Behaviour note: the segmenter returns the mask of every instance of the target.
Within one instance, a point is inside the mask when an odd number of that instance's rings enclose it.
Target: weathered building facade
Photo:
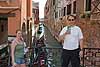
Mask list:
[[[8,37],[13,37],[16,36],[16,30],[18,29],[22,29],[23,33],[23,36],[28,45],[31,44],[31,37],[32,31],[31,33],[32,25],[31,27],[32,23],[32,0],[0,0],[0,15],[1,21],[4,23],[7,23],[5,25],[7,26],[5,26],[1,24],[2,30],[5,29],[6,31],[6,35],[4,34],[2,35],[7,36],[6,38],[7,38],[6,41],[9,39]],[[4,18],[4,21],[2,21],[3,20]],[[6,18],[6,22],[5,21]],[[2,34],[1,32],[0,34]],[[5,28],[6,27],[8,28]]]
[[[58,37],[59,33],[64,26],[65,26],[64,21],[66,16],[67,17],[69,15],[75,15],[76,17],[76,25],[80,26],[82,29],[84,36],[84,47],[100,47],[99,43],[100,45],[99,39],[100,41],[100,35],[99,35],[100,33],[97,31],[100,31],[99,26],[100,28],[100,15],[99,17],[100,13],[100,3],[99,5],[100,1],[98,0],[60,0],[62,1],[56,0],[47,0],[47,4],[46,2],[45,7],[44,14],[45,12],[45,21],[44,21],[46,26],[47,26],[53,35],[58,39]],[[94,32],[96,33],[93,33]]]

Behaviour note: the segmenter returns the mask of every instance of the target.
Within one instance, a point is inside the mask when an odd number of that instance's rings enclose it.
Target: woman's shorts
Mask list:
[[[25,63],[25,59],[23,58],[17,58],[15,61],[16,64],[24,64]]]

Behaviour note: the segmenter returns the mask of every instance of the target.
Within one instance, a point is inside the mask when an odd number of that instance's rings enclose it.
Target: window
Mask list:
[[[38,19],[39,21],[39,16]]]
[[[76,1],[74,1],[73,4],[73,14],[77,13],[76,12]]]
[[[1,17],[0,18],[0,25],[1,23],[0,28],[0,32],[3,32],[8,30],[8,18],[3,16]]]
[[[27,20],[27,29],[29,32],[29,20]]]
[[[62,7],[61,12],[61,16],[63,16],[63,13],[64,9]]]
[[[70,4],[68,5],[67,6],[67,15],[71,14],[71,4]]]
[[[46,18],[48,17],[44,16],[45,19],[48,19]]]
[[[4,25],[1,25],[1,32],[4,32]]]
[[[47,5],[46,8],[44,9],[47,9]]]
[[[55,12],[55,18],[58,18],[58,12]]]
[[[38,12],[40,11],[36,10],[36,14],[40,13]]]
[[[55,5],[55,0],[53,0],[53,5]]]
[[[84,10],[88,11],[91,11],[91,0],[86,0],[86,9]]]
[[[35,13],[35,10],[33,8],[33,13]]]
[[[59,9],[59,18],[61,15],[61,11]]]
[[[37,11],[35,8],[35,13],[36,15]]]
[[[66,14],[66,7],[64,7],[64,11],[63,16],[67,15]]]

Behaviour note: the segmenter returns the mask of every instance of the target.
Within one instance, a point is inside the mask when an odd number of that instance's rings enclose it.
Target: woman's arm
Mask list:
[[[14,65],[14,52],[16,44],[14,40],[11,45],[11,55],[12,61],[12,65]]]

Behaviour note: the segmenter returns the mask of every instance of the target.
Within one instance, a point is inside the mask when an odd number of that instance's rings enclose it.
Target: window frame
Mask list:
[[[66,7],[64,7],[63,17],[64,16],[66,15]]]
[[[68,4],[67,7],[67,15],[70,15],[71,13],[72,8],[72,4]]]
[[[74,1],[73,4],[73,14],[76,14],[76,1]]]
[[[90,1],[92,0],[85,0],[84,4],[85,2],[85,7],[84,5],[85,9],[85,12],[90,12],[91,10],[91,2]],[[86,3],[89,1],[90,4]]]

